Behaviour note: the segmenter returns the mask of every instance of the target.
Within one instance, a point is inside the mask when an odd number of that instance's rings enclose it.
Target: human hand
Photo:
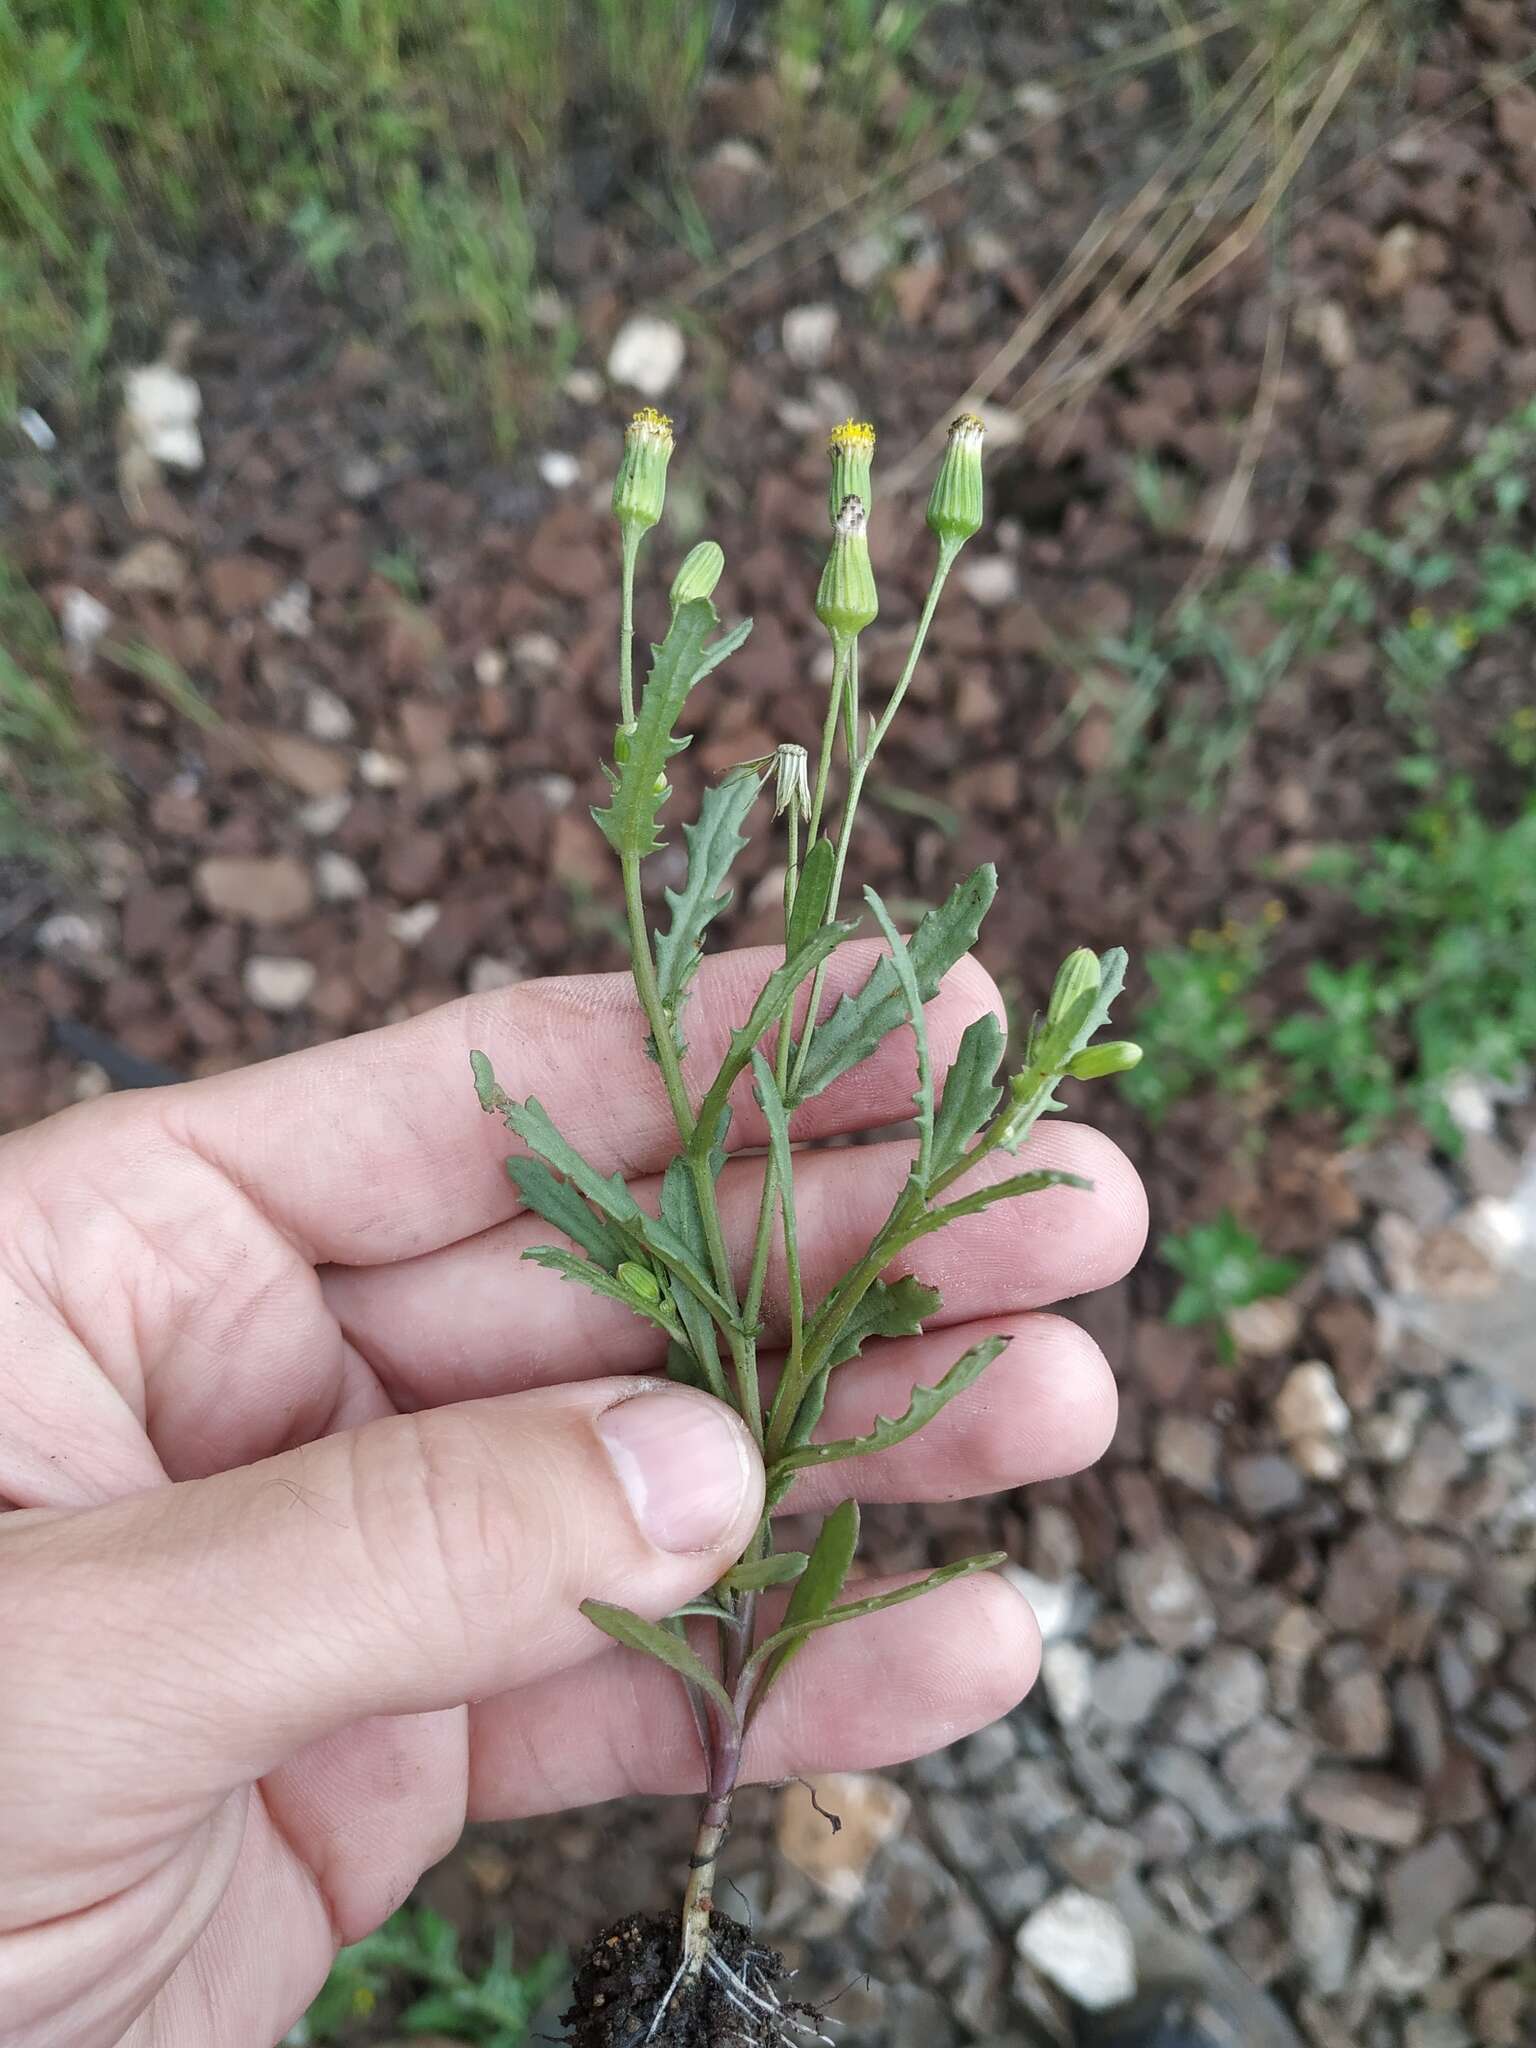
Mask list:
[[[706,1590],[746,1544],[762,1502],[762,1466],[726,1407],[667,1382],[651,1327],[517,1257],[548,1234],[500,1173],[506,1135],[476,1111],[467,1049],[485,1046],[512,1093],[536,1093],[589,1160],[627,1174],[648,1204],[676,1133],[626,975],[532,983],[234,1075],[76,1108],[0,1143],[0,1858],[0,2040],[9,2048],[270,2048],[309,2003],[336,1951],[380,1923],[472,1818],[521,1816],[622,1794],[697,1791],[701,1757],[683,1692],[663,1669],[616,1649],[577,1610],[590,1597],[658,1616]],[[1071,1471],[1099,1455],[1113,1427],[1113,1380],[1091,1340],[1038,1306],[1119,1278],[1140,1250],[1146,1219],[1139,1183],[1117,1150],[1092,1130],[1053,1123],[1027,1146],[1028,1159],[1093,1179],[997,1207],[923,1243],[912,1263],[944,1290],[943,1328],[876,1349],[835,1379],[823,1427],[832,1436],[865,1429],[982,1334],[1011,1333],[1011,1349],[921,1436],[853,1467],[863,1499],[948,1500]],[[811,1641],[773,1696],[747,1746],[748,1776],[883,1765],[953,1740],[1009,1709],[1034,1677],[1038,1643],[1028,1607],[999,1579],[981,1576]],[[836,1278],[902,1184],[908,1147],[891,1140],[805,1157],[796,1176],[808,1294]],[[910,1114],[910,1056],[895,1038],[805,1110],[804,1137],[877,1130]],[[762,954],[709,961],[689,1012],[701,1070],[709,1072],[765,971]],[[936,1064],[996,991],[967,961],[928,1008]],[[736,1251],[749,1250],[760,1163],[727,1166],[721,1204]],[[867,975],[872,948],[847,945],[835,958],[830,997]],[[789,1508],[840,1498],[836,1471],[807,1474]],[[760,1114],[742,1092],[732,1142],[761,1144]]]

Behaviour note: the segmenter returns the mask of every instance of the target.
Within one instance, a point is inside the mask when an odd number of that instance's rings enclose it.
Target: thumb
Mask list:
[[[746,1546],[763,1506],[763,1470],[748,1431],[723,1403],[665,1382],[626,1378],[544,1389],[372,1422],[248,1467],[73,1514],[16,1514],[0,1522],[0,1633],[7,1642],[7,1683],[0,1691],[0,1836],[9,1800],[49,1766],[38,1745],[59,1744],[60,1783],[81,1798],[120,1792],[129,1744],[144,1751],[143,1768],[208,1791],[258,1775],[304,1743],[369,1714],[427,1712],[515,1687],[595,1653],[606,1641],[577,1611],[588,1596],[621,1603],[654,1618],[706,1589]]]

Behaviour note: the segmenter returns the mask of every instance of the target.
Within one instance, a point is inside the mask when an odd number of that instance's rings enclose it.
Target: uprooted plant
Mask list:
[[[813,775],[805,747],[789,744],[734,771],[705,794],[697,823],[684,826],[686,880],[666,893],[667,924],[652,934],[642,892],[642,864],[658,851],[669,761],[688,744],[676,731],[690,694],[746,640],[750,620],[721,633],[711,597],[724,566],[719,546],[704,541],[686,557],[671,588],[671,624],[638,694],[632,672],[633,591],[639,547],[662,513],[671,423],[648,409],[631,422],[613,498],[623,546],[618,712],[608,804],[593,814],[620,862],[636,991],[677,1128],[678,1152],[663,1177],[658,1215],[643,1209],[621,1179],[599,1173],[563,1138],[537,1100],[511,1101],[482,1053],[472,1055],[478,1095],[527,1148],[506,1165],[523,1201],[570,1241],[527,1256],[647,1319],[666,1336],[669,1374],[734,1406],[761,1446],[767,1472],[766,1513],[748,1550],[703,1599],[659,1621],[590,1601],[584,1614],[618,1642],[672,1668],[692,1703],[704,1756],[705,1798],[678,1933],[640,1958],[636,1921],[604,1939],[611,1960],[624,1959],[631,1997],[602,1992],[603,2018],[576,2038],[594,2041],[769,2039],[808,2022],[777,2000],[760,1951],[713,1914],[715,1875],[749,1728],[809,1636],[996,1565],[999,1556],[974,1557],[872,1597],[844,1597],[860,1529],[852,1498],[828,1514],[809,1553],[775,1550],[772,1516],[800,1473],[900,1444],[975,1382],[1008,1341],[995,1336],[967,1350],[934,1385],[915,1386],[905,1412],[856,1437],[829,1441],[817,1435],[830,1379],[871,1341],[919,1333],[941,1296],[910,1273],[883,1278],[910,1247],[959,1219],[1074,1178],[1051,1170],[976,1172],[985,1160],[1016,1153],[1065,1077],[1086,1080],[1134,1066],[1140,1050],[1126,1043],[1091,1044],[1124,980],[1125,954],[1073,951],[1031,1029],[1018,1072],[1004,1080],[1004,1027],[988,1012],[967,1028],[940,1089],[923,1008],[974,941],[998,883],[990,865],[968,876],[904,938],[873,888],[862,897],[887,947],[862,985],[822,1014],[827,961],[861,923],[840,913],[859,802],[871,768],[904,699],[949,571],[982,520],[981,422],[956,419],[927,507],[938,558],[901,678],[877,715],[861,706],[858,639],[878,611],[867,536],[874,430],[850,420],[830,436],[832,542],[815,607],[832,640],[833,670]],[[797,1224],[792,1136],[794,1113],[903,1029],[914,1039],[916,1137],[907,1180],[862,1257],[817,1300],[805,1297]],[[784,833],[784,959],[767,976],[712,1078],[691,1087],[683,1018],[709,927],[730,902],[729,878],[751,809],[771,780],[774,824]],[[716,1195],[737,1084],[754,1092],[767,1137],[758,1215],[743,1287],[727,1246]],[[787,1345],[768,1393],[761,1347],[770,1259],[781,1248]]]

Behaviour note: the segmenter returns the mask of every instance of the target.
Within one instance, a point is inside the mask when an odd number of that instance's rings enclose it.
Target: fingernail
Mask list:
[[[635,1396],[608,1409],[597,1421],[597,1428],[642,1531],[657,1548],[676,1553],[703,1551],[719,1545],[738,1524],[753,1476],[744,1432],[729,1411],[715,1401],[681,1393],[659,1391]]]

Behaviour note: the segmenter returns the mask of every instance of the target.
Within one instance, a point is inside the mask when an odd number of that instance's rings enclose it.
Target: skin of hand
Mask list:
[[[81,1106],[0,1142],[0,2034],[4,2048],[271,2048],[306,2007],[340,1946],[377,1926],[472,1819],[532,1814],[630,1793],[696,1792],[702,1769],[688,1705],[672,1675],[610,1644],[577,1610],[591,1596],[657,1617],[706,1589],[749,1540],[764,1483],[751,1439],[724,1405],[668,1383],[651,1327],[517,1256],[549,1235],[500,1170],[510,1139],[474,1102],[466,1053],[483,1046],[514,1095],[537,1094],[572,1141],[652,1203],[674,1127],[626,975],[529,983],[236,1074]],[[828,1403],[827,1434],[861,1429],[994,1330],[1014,1340],[983,1381],[904,1446],[808,1477],[786,1505],[949,1500],[1064,1473],[1095,1459],[1113,1431],[1114,1381],[1091,1340],[1042,1305],[1112,1282],[1135,1261],[1146,1229],[1142,1192],[1124,1157],[1092,1130],[1054,1122],[1026,1148],[1029,1161],[1085,1173],[1095,1185],[1010,1201],[918,1246],[912,1260],[946,1297],[935,1327],[842,1369]],[[1038,1638],[1027,1606],[1001,1578],[982,1576],[813,1639],[753,1729],[746,1776],[880,1766],[952,1741],[1011,1708],[1035,1676]],[[823,1292],[866,1241],[906,1175],[904,1140],[805,1151],[796,1173],[808,1297]],[[911,1113],[911,1045],[895,1039],[802,1112],[797,1139],[877,1132]],[[689,1011],[695,1068],[709,1073],[772,960],[742,952],[707,962]],[[996,989],[965,961],[928,1010],[935,1056],[944,1063]],[[732,1251],[747,1265],[761,1164],[750,1155],[727,1164],[721,1200]],[[828,999],[867,975],[874,949],[848,945],[837,954]],[[751,1154],[763,1126],[743,1091],[731,1141]]]

